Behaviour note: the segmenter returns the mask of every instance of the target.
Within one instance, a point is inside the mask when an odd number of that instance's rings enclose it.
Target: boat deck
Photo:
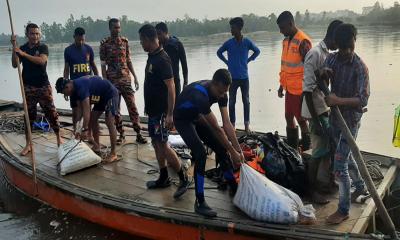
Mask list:
[[[155,170],[159,170],[151,144],[137,145],[134,141],[134,133],[131,129],[126,127],[127,140],[125,144],[117,147],[118,154],[123,156],[120,161],[108,164],[102,164],[61,177],[57,172],[56,167],[58,161],[55,135],[51,133],[34,132],[33,139],[35,151],[37,171],[45,173],[57,179],[62,183],[67,183],[81,189],[95,192],[102,196],[110,196],[114,199],[119,199],[124,202],[130,202],[158,208],[161,212],[172,210],[193,216],[193,205],[195,199],[193,185],[180,200],[175,200],[172,196],[176,188],[173,184],[170,188],[159,190],[146,190],[146,181],[154,179],[159,176]],[[375,212],[375,207],[373,201],[369,200],[364,204],[353,204],[350,213],[350,219],[338,225],[329,225],[325,223],[326,217],[335,211],[338,201],[338,194],[329,196],[330,203],[324,206],[315,205],[317,220],[316,225],[308,226],[301,226],[301,228],[308,228],[330,230],[341,232],[364,233]],[[222,221],[245,223],[254,226],[263,226],[264,224],[251,219],[232,204],[232,200],[229,196],[228,191],[221,191],[216,189],[216,184],[206,178],[205,187],[206,202],[218,212],[218,219]],[[10,133],[0,133],[0,142],[4,148],[23,164],[30,165],[30,157],[22,157],[18,154],[22,149],[25,142],[24,134]],[[382,163],[381,169],[385,177],[379,185],[378,190],[382,197],[392,182],[396,173],[396,168],[391,158],[369,153],[363,153],[365,160],[374,159]],[[59,119],[65,126],[60,130],[65,141],[71,138],[71,118],[64,116]],[[101,143],[108,146],[109,142],[108,131],[105,125],[101,124]],[[207,169],[216,166],[212,155],[207,161]],[[177,182],[177,176],[170,170],[171,177]]]

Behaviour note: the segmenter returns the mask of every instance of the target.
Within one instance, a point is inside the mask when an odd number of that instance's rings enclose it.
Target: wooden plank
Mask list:
[[[367,206],[359,217],[359,219],[355,224],[352,230],[350,231],[353,233],[364,233],[368,226],[369,221],[371,217],[375,214],[376,208],[374,201],[370,199]],[[397,174],[397,167],[396,165],[392,165],[389,169],[384,178],[377,191],[380,197],[383,198],[386,192],[393,182]]]

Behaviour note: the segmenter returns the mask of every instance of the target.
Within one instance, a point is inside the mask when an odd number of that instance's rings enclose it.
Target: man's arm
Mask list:
[[[92,48],[90,48],[90,63],[89,63],[94,75],[98,76],[99,74],[97,67],[94,60],[94,53]]]
[[[135,72],[133,66],[131,59],[130,49],[129,44],[127,38],[126,40],[126,48],[125,46],[126,51],[127,65],[129,70],[133,76],[134,78],[135,89],[138,90],[139,88],[139,83]]]
[[[179,58],[181,63],[183,76],[184,80],[184,85],[185,87],[188,83],[188,68],[186,54],[183,44],[180,41],[178,44],[179,54]]]
[[[17,68],[18,66],[17,58],[19,60],[17,55],[14,49],[13,48],[12,55],[12,64],[13,68]]]
[[[106,53],[105,45],[103,41],[105,40],[103,40],[100,45],[100,50],[99,52],[101,64],[102,77],[108,79],[107,75],[107,71],[106,58],[107,58]]]
[[[306,56],[309,51],[312,47],[312,43],[309,40],[305,39],[300,43],[299,50],[299,52],[302,58],[303,63],[304,61]]]
[[[94,75],[99,76],[99,73],[96,65],[94,61],[91,61],[90,64],[92,70]]]
[[[69,79],[70,69],[68,68],[70,68],[68,63],[66,62],[65,61],[64,68],[64,72],[63,76],[65,79]]]
[[[226,50],[227,52],[227,42],[226,42],[218,49],[217,54],[218,58],[224,62],[226,64],[228,64],[228,61],[223,54]]]
[[[89,128],[90,116],[91,109],[90,106],[90,102],[89,97],[86,97],[83,101],[79,101],[78,104],[78,106],[80,106],[82,112],[83,120],[83,128],[87,129]]]
[[[82,109],[78,103],[78,106],[77,107],[73,107],[72,110],[73,129],[74,133],[76,132],[76,126],[78,122],[82,119]]]
[[[223,127],[224,131],[228,138],[228,139],[233,146],[237,152],[241,152],[241,148],[239,143],[238,142],[235,130],[229,118],[228,110],[226,106],[222,107],[220,107],[220,110],[222,119]]]
[[[250,40],[248,40],[249,42],[249,49],[253,51],[253,54],[248,58],[248,62],[253,61],[260,55],[260,51],[258,47]]]
[[[38,56],[33,56],[26,53],[19,48],[15,48],[15,50],[14,50],[20,57],[24,58],[33,63],[39,65],[45,65],[47,63],[48,57],[46,54],[41,54]]]
[[[171,129],[173,126],[173,113],[175,102],[175,89],[174,78],[172,78],[164,80],[165,85],[166,84],[168,91],[168,107],[166,121],[167,128]]]
[[[17,46],[16,40],[16,36],[14,35],[12,35],[11,38],[10,42],[11,42],[13,48],[12,53],[12,64],[13,68],[17,68],[18,66],[18,65],[17,61],[18,57],[15,51],[15,47]]]

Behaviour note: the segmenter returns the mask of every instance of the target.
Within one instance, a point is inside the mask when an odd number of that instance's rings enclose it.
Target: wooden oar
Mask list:
[[[358,166],[360,173],[364,180],[368,190],[374,202],[381,217],[385,227],[388,227],[390,234],[392,238],[398,240],[399,238],[392,220],[389,215],[385,206],[376,189],[372,179],[365,164],[365,162],[359,149],[345,121],[338,107],[336,106],[332,106],[331,109],[333,115],[338,119],[339,127],[343,136],[349,145],[354,158]],[[322,90],[327,97],[330,93],[330,92],[324,79],[320,79],[318,83],[319,88]]]
[[[31,125],[29,118],[28,110],[25,93],[24,86],[21,69],[19,58],[18,56],[16,59],[20,85],[21,93],[23,101],[23,105],[25,118],[25,122],[26,128],[25,130],[26,138],[30,147],[30,155],[32,167],[32,175],[34,186],[34,193],[36,196],[37,192],[37,187],[36,170],[35,157],[34,150],[32,142],[32,138]],[[9,0],[6,0],[7,4],[10,23],[12,36],[16,35],[15,34],[14,29]],[[16,48],[16,43],[17,42],[13,41],[13,48]]]

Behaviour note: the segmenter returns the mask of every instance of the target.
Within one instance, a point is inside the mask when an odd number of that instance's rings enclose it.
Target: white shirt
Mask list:
[[[329,54],[329,51],[324,41],[322,41],[310,50],[305,57],[304,64],[304,73],[303,88],[303,92],[312,92],[312,97],[316,114],[320,115],[330,110],[330,108],[326,105],[325,100],[325,96],[321,90],[317,86],[317,80],[314,72],[319,69],[323,67],[325,60]],[[305,97],[303,98],[302,107],[302,111],[301,113],[303,118],[311,119],[312,117],[308,108]]]

